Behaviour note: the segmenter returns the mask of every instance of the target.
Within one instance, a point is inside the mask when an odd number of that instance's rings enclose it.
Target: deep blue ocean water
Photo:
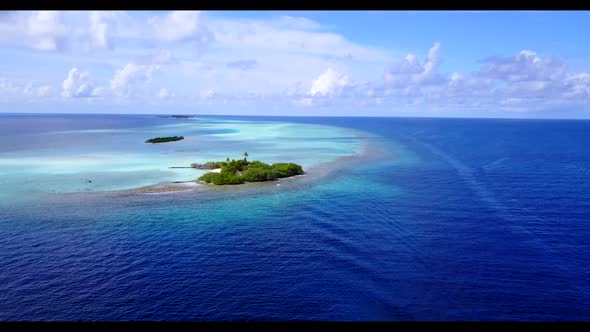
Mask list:
[[[315,181],[302,181],[285,191],[275,186],[219,191],[197,197],[188,193],[134,196],[93,196],[75,195],[2,205],[0,216],[0,320],[107,320],[187,321],[208,320],[504,320],[525,321],[590,320],[590,121],[474,119],[226,117],[230,120],[282,121],[343,127],[366,133],[374,147],[373,157],[339,165],[334,173]],[[0,120],[0,152],[18,152],[30,143],[8,138],[27,131],[149,127],[163,120],[154,117],[130,116],[1,115]],[[61,143],[40,138],[37,145],[50,144],[58,150]]]

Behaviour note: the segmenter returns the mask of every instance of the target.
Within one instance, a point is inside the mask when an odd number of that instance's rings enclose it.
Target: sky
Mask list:
[[[120,113],[274,115],[299,116],[407,116],[452,117],[579,118],[590,118],[590,11],[363,11],[94,11],[0,12],[0,113]]]

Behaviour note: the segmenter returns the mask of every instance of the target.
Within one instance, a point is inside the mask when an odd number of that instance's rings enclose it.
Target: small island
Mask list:
[[[303,170],[300,165],[293,163],[276,163],[271,165],[258,161],[247,161],[248,154],[244,153],[244,159],[236,160],[230,160],[215,162],[208,162],[202,165],[198,164],[192,164],[191,166],[198,169],[219,170],[219,172],[210,172],[198,178],[199,182],[218,185],[229,185],[242,184],[246,182],[257,182],[272,181],[280,178],[284,178],[304,174]]]
[[[173,115],[170,117],[180,119],[187,119],[194,118],[194,116],[190,115]]]
[[[185,138],[182,136],[174,136],[170,137],[158,137],[146,140],[145,143],[153,143],[151,144],[160,143],[170,142],[182,140]]]

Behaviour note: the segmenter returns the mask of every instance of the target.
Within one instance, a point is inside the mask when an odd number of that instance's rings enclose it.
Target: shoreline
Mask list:
[[[82,192],[57,194],[58,196],[76,194],[93,195],[136,195],[190,192],[197,193],[201,192],[204,193],[213,191],[217,192],[221,191],[243,189],[281,186],[285,185],[289,187],[296,182],[306,184],[317,182],[317,180],[339,171],[367,158],[371,159],[376,158],[381,154],[372,151],[372,145],[376,147],[379,143],[373,141],[367,133],[353,129],[349,129],[353,136],[359,139],[360,146],[359,151],[353,154],[339,157],[327,162],[315,164],[305,169],[303,174],[271,181],[257,182],[248,182],[237,185],[213,185],[201,183],[197,180],[179,181],[163,182],[134,188],[91,192]],[[205,171],[219,173],[221,168]]]
[[[191,181],[168,182],[129,189],[112,191],[110,192],[124,192],[130,194],[141,194],[196,191],[201,188],[202,191],[211,190],[225,190],[228,188],[248,188],[266,186],[280,186],[282,182],[291,182],[296,179],[306,178],[312,181],[329,175],[329,174],[339,170],[342,166],[332,167],[331,166],[346,164],[362,160],[365,158],[373,156],[370,146],[370,138],[366,137],[365,133],[351,129],[353,135],[360,140],[360,150],[357,154],[339,157],[334,160],[314,165],[304,170],[304,174],[270,181],[258,182],[248,182],[237,185],[213,185],[201,182],[197,180]],[[219,173],[222,168],[218,168],[207,171]]]

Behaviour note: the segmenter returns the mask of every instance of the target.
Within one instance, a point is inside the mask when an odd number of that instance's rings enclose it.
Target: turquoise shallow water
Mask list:
[[[587,320],[590,316],[590,235],[587,217],[590,213],[590,153],[585,145],[590,139],[589,121],[557,121],[426,119],[202,117],[192,120],[167,119],[150,116],[1,115],[0,121],[1,196],[0,247],[0,320],[158,320],[177,321],[212,320]],[[154,194],[109,190],[184,178],[196,174],[166,169],[170,162],[202,162],[215,155],[244,150],[264,161],[291,159],[304,165],[308,175],[268,184],[215,188],[196,187],[191,191]],[[142,143],[147,137],[182,134],[192,137],[181,144],[154,146]],[[98,183],[95,187],[82,187],[76,181],[91,174]]]
[[[270,163],[294,161],[307,168],[346,156],[359,155],[361,146],[360,141],[351,130],[323,125],[303,125],[295,123],[271,121],[243,121],[206,118],[176,119],[153,116],[133,119],[141,125],[133,128],[92,128],[92,118],[66,118],[62,121],[71,121],[73,128],[87,122],[83,128],[63,130],[30,129],[13,137],[21,146],[17,149],[9,147],[4,151],[0,150],[0,171],[3,198],[33,194],[87,192],[121,190],[174,181],[192,181],[206,171],[169,167],[186,167],[195,162],[202,163],[213,160],[238,159],[247,151],[252,159]],[[143,143],[148,138],[174,135],[185,136],[184,140],[172,143],[154,144]],[[36,125],[28,123],[18,123],[17,125]]]

